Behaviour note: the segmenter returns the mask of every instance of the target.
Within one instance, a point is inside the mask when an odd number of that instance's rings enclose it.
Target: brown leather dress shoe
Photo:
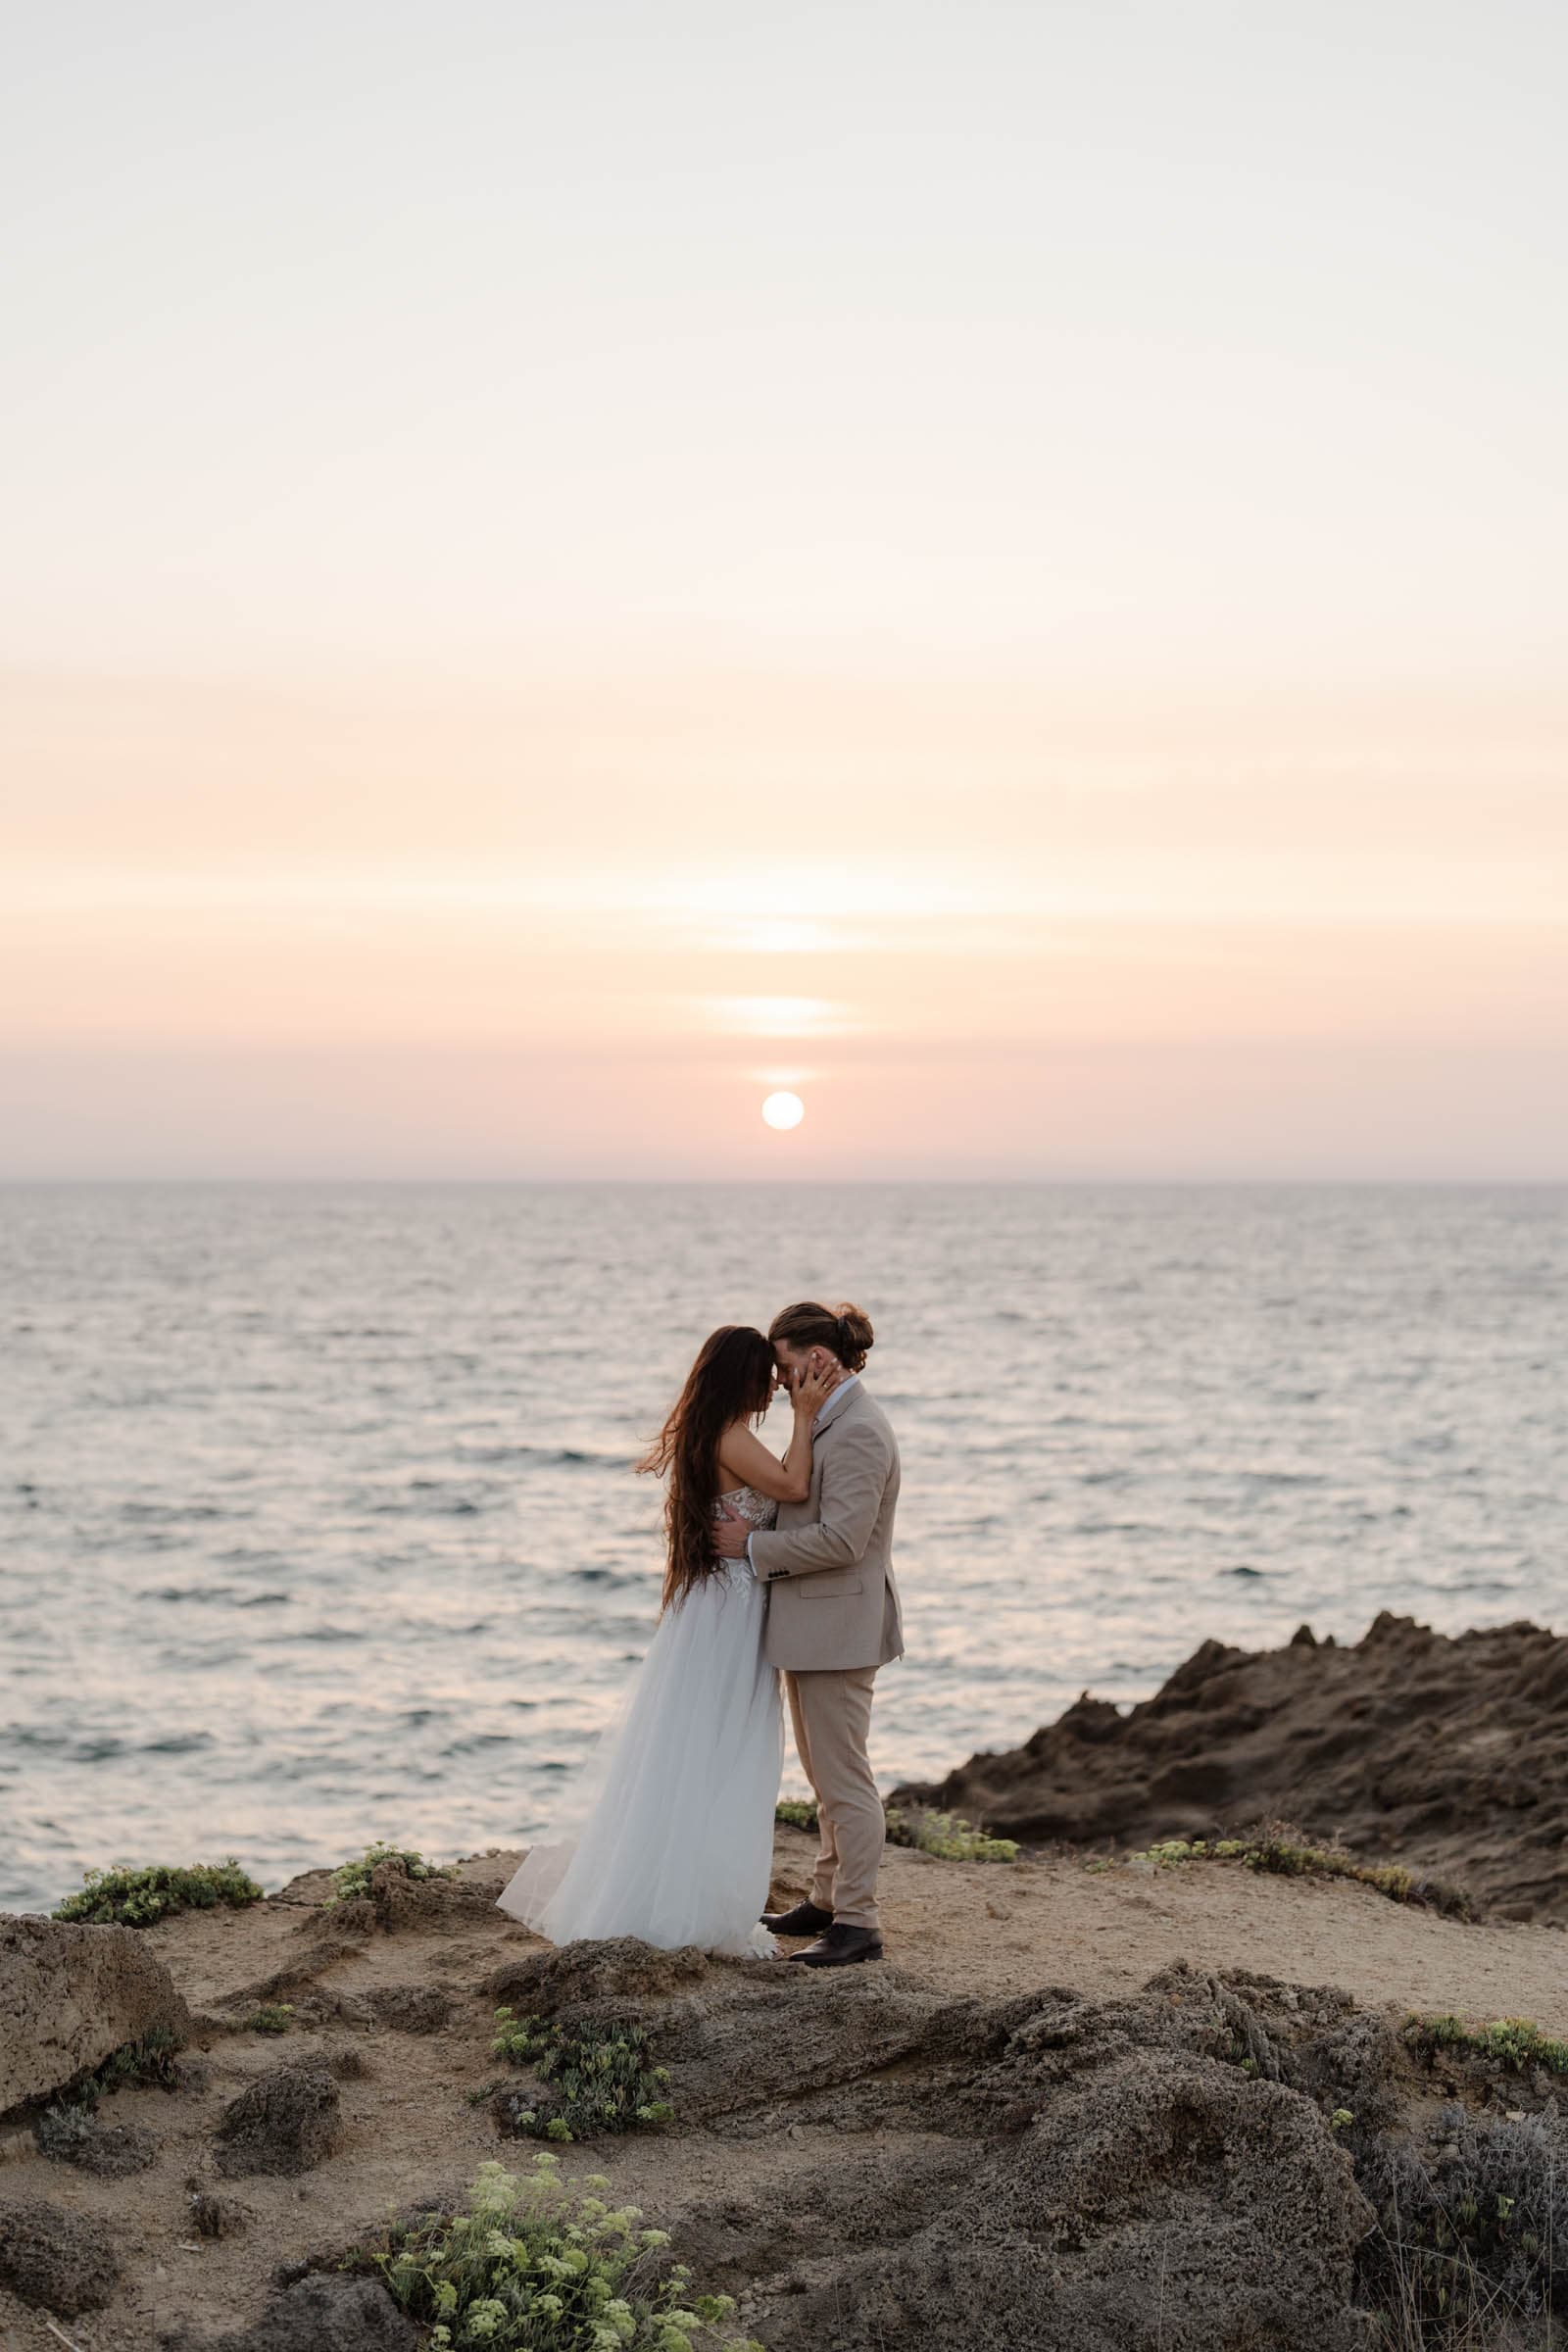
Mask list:
[[[818,1936],[833,1926],[833,1913],[805,1899],[784,1913],[762,1915],[760,1924],[774,1934],[789,1936]]]
[[[827,1929],[818,1941],[805,1949],[791,1954],[790,1959],[811,1967],[843,1966],[882,1958],[883,1946],[879,1931],[853,1925],[835,1923]]]

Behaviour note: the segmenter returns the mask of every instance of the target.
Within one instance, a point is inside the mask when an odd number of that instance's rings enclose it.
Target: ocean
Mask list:
[[[630,1468],[711,1325],[767,1319],[792,1298],[856,1299],[878,1328],[865,1379],[895,1421],[905,1464],[897,1545],[909,1655],[879,1677],[872,1754],[884,1787],[1017,1742],[1085,1690],[1130,1705],[1206,1639],[1272,1645],[1302,1624],[1349,1642],[1385,1607],[1449,1632],[1527,1617],[1562,1630],[1568,1558],[1568,1187],[1372,1185],[123,1185],[0,1189],[0,1908],[47,1908],[92,1865],[238,1857],[267,1886],[384,1837],[438,1856],[531,1839],[647,1645],[659,1605],[662,1491]]]

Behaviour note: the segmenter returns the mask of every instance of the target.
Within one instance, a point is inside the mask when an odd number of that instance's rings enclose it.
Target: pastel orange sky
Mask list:
[[[134,28],[108,5],[28,25],[7,102],[12,428],[0,466],[0,1175],[1568,1177],[1568,747],[1563,162],[1544,93],[1568,57],[1561,20],[1522,4],[1449,23],[1419,7],[1089,12],[804,7],[790,23],[683,0],[668,14],[463,6],[433,18],[286,4],[245,24],[172,5]],[[773,1134],[759,1104],[779,1084],[808,1103],[800,1129]]]

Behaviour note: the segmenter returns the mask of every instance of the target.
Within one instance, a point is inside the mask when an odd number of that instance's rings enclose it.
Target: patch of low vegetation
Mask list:
[[[506,2092],[502,2104],[505,2119],[515,2133],[564,2141],[664,2126],[674,2119],[667,2097],[668,2071],[650,2062],[647,2031],[631,2024],[591,2022],[565,2028],[531,2017],[517,2018],[506,2007],[497,2009],[493,2054],[528,2071],[547,2086],[544,2096],[531,2102],[523,2092]]]
[[[1014,1840],[990,1837],[960,1816],[938,1811],[887,1809],[886,1838],[893,1845],[919,1850],[943,1859],[1013,1863],[1020,1849]],[[808,1831],[818,1827],[817,1807],[808,1800],[783,1799],[775,1805],[775,1822]]]
[[[1522,2119],[1449,2106],[1439,2115],[1434,2155],[1427,2161],[1397,2133],[1369,2134],[1354,2151],[1357,2181],[1376,2209],[1378,2222],[1356,2250],[1358,2297],[1375,2309],[1383,2344],[1395,2352],[1471,2352],[1554,2342],[1553,2317],[1568,2309],[1568,2123],[1556,2110]]]
[[[50,2104],[32,2125],[33,2135],[40,2152],[54,2161],[76,2163],[81,2161],[98,2129],[93,2105],[67,2097]]]
[[[158,2143],[153,2134],[135,2125],[106,2125],[93,2106],[65,2099],[49,2105],[33,2125],[33,2138],[40,2153],[51,2161],[69,2164],[100,2178],[121,2179],[147,2169],[156,2159]]]
[[[1478,1915],[1472,1898],[1465,1890],[1449,1883],[1420,1876],[1400,1865],[1370,1865],[1340,1849],[1314,1845],[1282,1834],[1261,1834],[1215,1839],[1175,1839],[1156,1843],[1130,1858],[1150,1861],[1163,1868],[1198,1861],[1237,1861],[1251,1870],[1275,1875],[1331,1877],[1365,1885],[1398,1902],[1429,1907],[1448,1917],[1471,1921]]]
[[[1474,2028],[1452,2015],[1430,2016],[1410,2011],[1401,2033],[1406,2045],[1421,2056],[1434,2057],[1440,2052],[1455,2050],[1494,2062],[1518,2075],[1537,2067],[1556,2076],[1568,2076],[1568,2041],[1545,2034],[1533,2021],[1521,2018],[1504,2018]]]
[[[153,2084],[171,2091],[180,2088],[183,2080],[176,2056],[180,2046],[179,2036],[169,2027],[153,2027],[140,2038],[123,2044],[106,2059],[74,2095],[90,2103],[124,2086]]]
[[[107,2128],[97,2115],[100,2100],[129,2086],[154,2085],[174,2092],[185,2081],[176,2056],[181,2043],[170,2028],[154,2027],[143,2036],[113,2051],[96,2070],[66,2087],[41,2113],[31,2129],[39,2150],[52,2160],[74,2164],[86,2170],[113,2176],[144,2169],[153,2143],[145,2135],[127,2127]]]
[[[279,2035],[290,2030],[294,2014],[294,2005],[290,2003],[270,2003],[260,2006],[242,2021],[241,2030],[271,2035]]]
[[[331,1875],[332,1891],[326,1896],[323,1907],[329,1909],[343,1902],[370,1894],[373,1876],[378,1867],[387,1862],[399,1864],[410,1880],[453,1879],[456,1874],[454,1868],[433,1864],[415,1849],[402,1848],[378,1841],[368,1846],[362,1856],[335,1869]]]
[[[145,1927],[178,1912],[226,1906],[240,1908],[263,1898],[264,1890],[229,1855],[220,1865],[119,1867],[86,1872],[82,1888],[57,1906],[51,1916],[62,1921]]]
[[[667,2234],[639,2227],[643,2216],[636,2206],[611,2208],[598,2193],[610,2185],[603,2176],[589,2176],[573,2187],[560,2180],[554,2155],[541,2151],[528,2175],[514,2176],[494,2160],[481,2166],[470,2187],[466,2212],[392,2224],[383,2248],[359,2248],[344,2267],[380,2276],[398,2306],[431,2330],[428,2345],[460,2352],[482,2346],[489,2352],[763,2352],[723,2332],[736,2308],[730,2298],[691,2296],[689,2271],[677,2265],[655,2277]]]
[[[906,1813],[895,1809],[887,1813],[887,1838],[890,1843],[918,1850],[942,1859],[1009,1863],[1016,1862],[1019,1849],[1014,1840],[991,1837],[959,1816],[946,1812],[918,1810]]]
[[[170,2091],[181,2089],[184,2080],[177,2058],[181,2040],[169,2027],[152,2027],[143,2037],[125,2043],[109,2055],[96,2070],[66,2088],[53,2112],[72,2109],[90,2114],[100,2100],[124,2087],[154,2085]]]

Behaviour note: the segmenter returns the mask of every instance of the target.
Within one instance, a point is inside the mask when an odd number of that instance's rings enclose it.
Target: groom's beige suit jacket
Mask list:
[[[750,1542],[754,1573],[768,1591],[765,1655],[771,1665],[798,1672],[874,1667],[900,1657],[904,1648],[900,1601],[892,1566],[892,1535],[901,1476],[899,1450],[888,1419],[858,1380],[838,1397],[830,1396],[814,1429],[811,1482],[806,1500],[781,1504],[775,1528],[756,1531]]]

